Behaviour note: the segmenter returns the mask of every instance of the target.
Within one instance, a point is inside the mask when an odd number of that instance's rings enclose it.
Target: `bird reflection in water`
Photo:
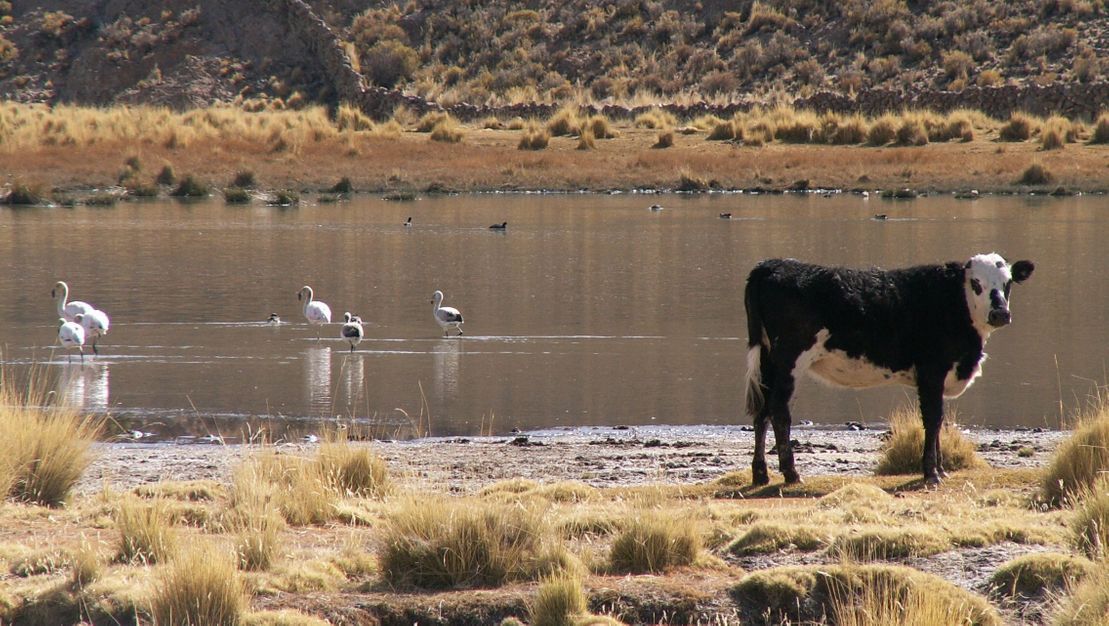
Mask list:
[[[335,402],[336,413],[346,416],[356,416],[359,406],[364,400],[364,372],[362,355],[354,354],[343,354],[336,383]]]
[[[458,386],[460,356],[462,348],[462,343],[456,340],[443,339],[438,341],[433,351],[434,381],[434,387],[437,397],[442,398],[448,395],[452,395],[457,392]]]
[[[62,367],[57,386],[57,396],[60,402],[68,406],[83,412],[96,413],[104,413],[108,411],[110,391],[109,363],[98,362],[77,367]]]
[[[304,377],[307,402],[311,416],[330,416],[332,406],[331,387],[331,347],[323,345],[313,345],[306,348],[304,352],[304,358],[305,368]]]

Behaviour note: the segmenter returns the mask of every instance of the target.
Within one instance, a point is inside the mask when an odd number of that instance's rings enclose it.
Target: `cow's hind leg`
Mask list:
[[[784,477],[786,483],[796,483],[801,482],[799,474],[795,469],[793,449],[791,443],[791,416],[789,408],[789,402],[793,392],[795,383],[791,372],[776,372],[774,389],[770,394],[768,402],[772,418],[780,470]]]
[[[943,418],[943,377],[918,375],[918,393],[925,434],[922,463],[923,477],[927,484],[937,484],[945,473],[942,469],[942,457],[940,451],[940,434]]]
[[[773,373],[773,368],[770,363],[768,351],[760,347],[761,352],[759,368],[760,383],[762,387],[764,400],[754,416],[755,446],[752,467],[752,484],[757,485],[764,485],[769,484],[769,476],[765,453],[765,443],[770,417],[770,405],[767,400],[775,388]]]

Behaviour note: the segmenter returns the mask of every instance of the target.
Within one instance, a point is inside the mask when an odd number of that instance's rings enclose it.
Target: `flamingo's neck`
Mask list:
[[[56,300],[57,310],[59,315],[64,318],[65,316],[65,308],[68,297],[68,288],[64,286],[59,289],[59,291]]]
[[[306,290],[304,300],[303,311],[306,316],[309,305],[313,302],[313,293],[310,288]]]

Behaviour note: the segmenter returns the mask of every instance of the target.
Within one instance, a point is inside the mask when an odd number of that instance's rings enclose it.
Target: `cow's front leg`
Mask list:
[[[786,483],[800,483],[801,479],[795,467],[793,450],[791,443],[791,415],[789,409],[789,403],[794,387],[794,381],[791,374],[787,373],[776,378],[776,384],[770,399],[770,407],[780,468]]]
[[[938,484],[944,474],[942,468],[942,457],[940,451],[940,431],[942,427],[943,415],[943,375],[918,375],[918,394],[925,434],[922,464],[923,476],[926,483],[931,484]]]

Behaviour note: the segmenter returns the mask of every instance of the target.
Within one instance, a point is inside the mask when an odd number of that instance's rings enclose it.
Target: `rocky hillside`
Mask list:
[[[580,99],[619,104],[725,102],[754,98],[834,98],[828,94],[904,93],[1069,87],[1105,83],[1109,72],[1109,9],[1103,0],[1050,0],[909,2],[892,0],[771,0],[764,2],[712,0],[568,0],[560,3],[543,0],[408,0],[404,3],[345,0],[167,0],[157,3],[132,0],[1,0],[0,5],[0,96],[11,100],[80,104],[151,103],[180,107],[235,101],[247,107],[283,106],[351,99],[354,92],[392,93],[391,105],[402,101],[495,105]]]

